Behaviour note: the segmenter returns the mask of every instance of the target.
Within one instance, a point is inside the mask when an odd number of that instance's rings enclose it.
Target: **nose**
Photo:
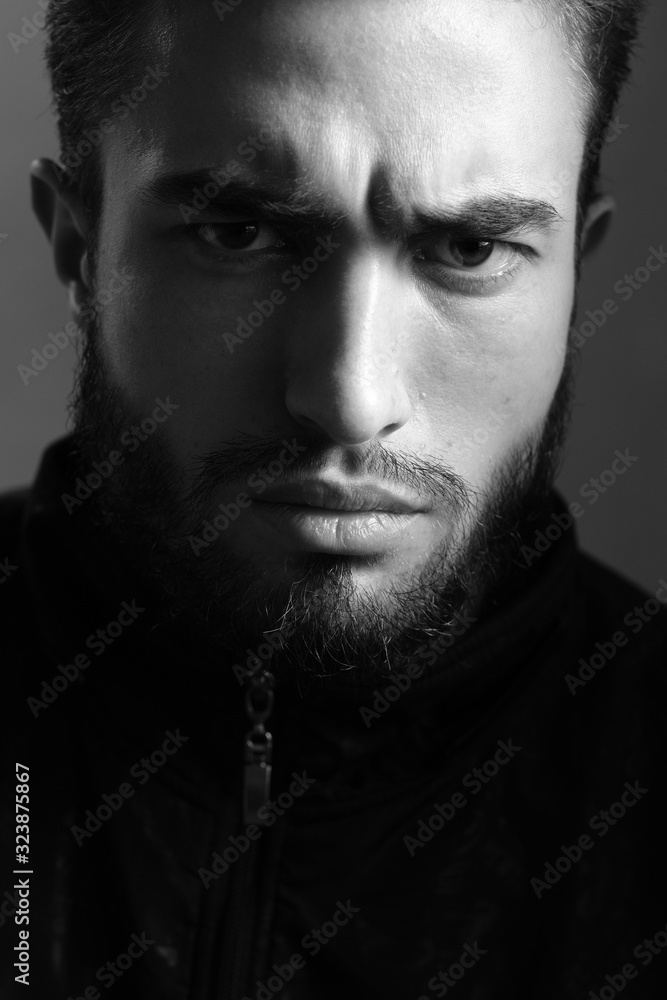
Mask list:
[[[404,280],[390,256],[362,249],[346,255],[342,247],[298,294],[299,300],[290,318],[289,349],[286,406],[293,419],[310,432],[323,433],[340,445],[358,445],[376,438],[385,438],[399,429],[409,420],[412,410],[405,382],[404,366],[407,361],[401,344],[406,338],[406,309]]]

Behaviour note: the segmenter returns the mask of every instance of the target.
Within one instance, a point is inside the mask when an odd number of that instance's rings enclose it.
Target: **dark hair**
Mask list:
[[[648,5],[648,0],[538,0],[542,7],[548,9],[547,15],[554,19],[565,41],[573,70],[582,82],[582,101],[580,109],[585,126],[585,142],[583,162],[579,179],[578,202],[578,232],[580,229],[584,211],[598,192],[601,154],[606,142],[606,134],[618,102],[621,90],[630,73],[631,58],[638,34],[641,18]]]
[[[146,68],[141,66],[141,48],[159,11],[177,10],[179,0],[50,0],[46,21],[46,61],[51,81],[63,163],[68,184],[79,194],[91,228],[94,232],[102,204],[102,182],[95,140],[101,123],[120,94],[130,91]],[[579,182],[578,204],[580,217],[596,193],[599,180],[600,155],[622,85],[629,75],[631,55],[647,0],[536,0],[546,16],[556,20],[572,64],[573,76],[581,81],[581,110],[586,122],[586,146]]]
[[[45,24],[46,35],[45,58],[50,78],[60,146],[60,161],[64,169],[63,178],[69,188],[79,194],[90,227],[95,233],[101,212],[103,187],[99,153],[100,125],[110,113],[113,103],[136,87],[146,70],[141,56],[153,20],[161,8],[167,9],[167,0],[49,0]]]

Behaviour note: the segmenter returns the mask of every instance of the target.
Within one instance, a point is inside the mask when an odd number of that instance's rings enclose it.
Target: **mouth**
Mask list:
[[[253,501],[252,510],[256,517],[277,534],[281,544],[291,550],[329,553],[343,555],[376,555],[394,548],[420,517],[418,512],[399,512],[369,507],[348,509],[316,506],[312,504],[270,501]]]
[[[407,515],[418,513],[424,509],[419,500],[405,497],[382,486],[370,483],[338,483],[314,480],[289,484],[281,484],[273,488],[269,488],[262,499],[254,502],[283,504],[313,512],[371,514],[384,514]]]

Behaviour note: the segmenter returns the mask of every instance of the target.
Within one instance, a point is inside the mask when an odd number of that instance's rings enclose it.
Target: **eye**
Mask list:
[[[257,220],[247,219],[242,219],[217,223],[207,223],[192,227],[198,238],[207,246],[213,250],[230,253],[242,251],[247,253],[269,249],[282,249],[288,245],[278,231],[272,226]]]
[[[519,274],[524,266],[537,255],[531,247],[521,244],[499,240],[452,234],[416,251],[413,258],[420,262],[427,275],[448,289],[465,294],[496,294]]]
[[[490,240],[467,237],[449,237],[417,252],[418,259],[429,261],[461,270],[474,272],[492,259],[495,266],[485,269],[484,273],[492,273],[502,269],[516,259],[516,248],[511,244]]]

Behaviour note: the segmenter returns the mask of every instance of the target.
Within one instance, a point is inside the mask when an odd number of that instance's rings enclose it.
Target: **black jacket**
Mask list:
[[[519,573],[520,588],[483,621],[471,625],[444,658],[424,653],[421,675],[383,693],[354,690],[300,696],[287,682],[277,687],[271,725],[275,748],[269,825],[247,827],[241,813],[245,690],[229,665],[153,626],[151,610],[123,571],[120,557],[86,522],[83,510],[69,516],[60,498],[70,482],[67,438],[47,450],[33,491],[8,495],[0,503],[0,591],[4,701],[0,996],[50,1000],[107,997],[148,1000],[269,1000],[331,1000],[350,997],[413,1000],[453,995],[458,1000],[608,999],[627,988],[627,1000],[664,997],[667,980],[667,900],[665,872],[665,670],[667,663],[667,587],[656,581],[657,600],[581,554],[569,529]],[[29,773],[29,862],[16,861],[15,764]],[[16,982],[26,939],[27,930],[31,990]],[[544,518],[564,509],[556,496]]]

